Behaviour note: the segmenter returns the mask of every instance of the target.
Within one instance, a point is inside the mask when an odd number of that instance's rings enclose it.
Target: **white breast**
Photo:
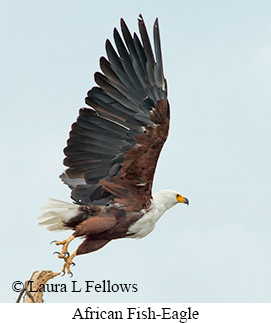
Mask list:
[[[153,195],[152,203],[150,208],[146,212],[139,220],[129,227],[127,234],[132,234],[129,238],[142,238],[146,236],[151,232],[152,232],[154,228],[156,223],[159,219],[165,212],[165,211],[169,209],[178,203],[176,196],[177,192],[170,190],[163,190]]]
[[[160,208],[154,203],[152,203],[152,205],[148,211],[136,222],[130,226],[127,233],[130,234],[134,234],[128,237],[131,238],[138,238],[138,239],[142,238],[146,236],[151,232],[152,232],[155,227],[156,223],[166,210],[164,208]]]

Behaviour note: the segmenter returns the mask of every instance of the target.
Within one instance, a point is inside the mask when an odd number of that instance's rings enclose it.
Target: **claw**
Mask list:
[[[57,240],[54,240],[50,242],[50,245],[57,242]]]
[[[68,259],[68,255],[65,253],[58,253],[58,258],[63,259],[66,261]]]
[[[70,275],[69,278],[72,278],[73,277],[73,273],[71,272],[68,274]],[[64,271],[61,276],[61,277],[65,276],[66,272]]]
[[[65,253],[61,253],[57,251],[56,251],[52,254],[57,254],[59,258],[64,259],[64,260],[69,258],[70,255],[69,252]]]
[[[70,256],[69,252],[65,252],[63,253],[62,254],[64,259],[70,258],[68,257]]]

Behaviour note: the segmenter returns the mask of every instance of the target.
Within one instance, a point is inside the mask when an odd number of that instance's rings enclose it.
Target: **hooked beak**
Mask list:
[[[185,197],[178,194],[177,195],[176,197],[178,202],[183,203],[189,205],[189,200]]]
[[[189,201],[185,196],[184,201],[183,203],[187,204],[187,207],[189,205]]]

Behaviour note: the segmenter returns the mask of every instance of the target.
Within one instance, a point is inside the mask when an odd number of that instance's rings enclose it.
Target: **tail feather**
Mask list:
[[[77,214],[78,205],[58,200],[54,199],[48,199],[48,205],[41,207],[42,212],[44,213],[42,215],[38,217],[40,227],[41,226],[45,226],[48,230],[53,231],[62,231],[70,229],[70,228],[65,225],[67,222]]]

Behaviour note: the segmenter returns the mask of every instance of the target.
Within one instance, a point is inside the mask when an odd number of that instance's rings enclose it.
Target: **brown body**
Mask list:
[[[77,225],[73,234],[75,238],[76,237],[84,236],[86,237],[85,241],[81,244],[77,250],[76,255],[83,254],[98,250],[110,241],[114,239],[125,238],[127,235],[128,228],[140,218],[141,214],[137,212],[130,213],[127,217],[125,209],[120,209],[113,205],[109,207],[100,207],[99,210],[90,208],[79,211],[90,217]],[[70,226],[73,224],[68,222],[66,226]],[[72,218],[70,222],[72,222]]]

